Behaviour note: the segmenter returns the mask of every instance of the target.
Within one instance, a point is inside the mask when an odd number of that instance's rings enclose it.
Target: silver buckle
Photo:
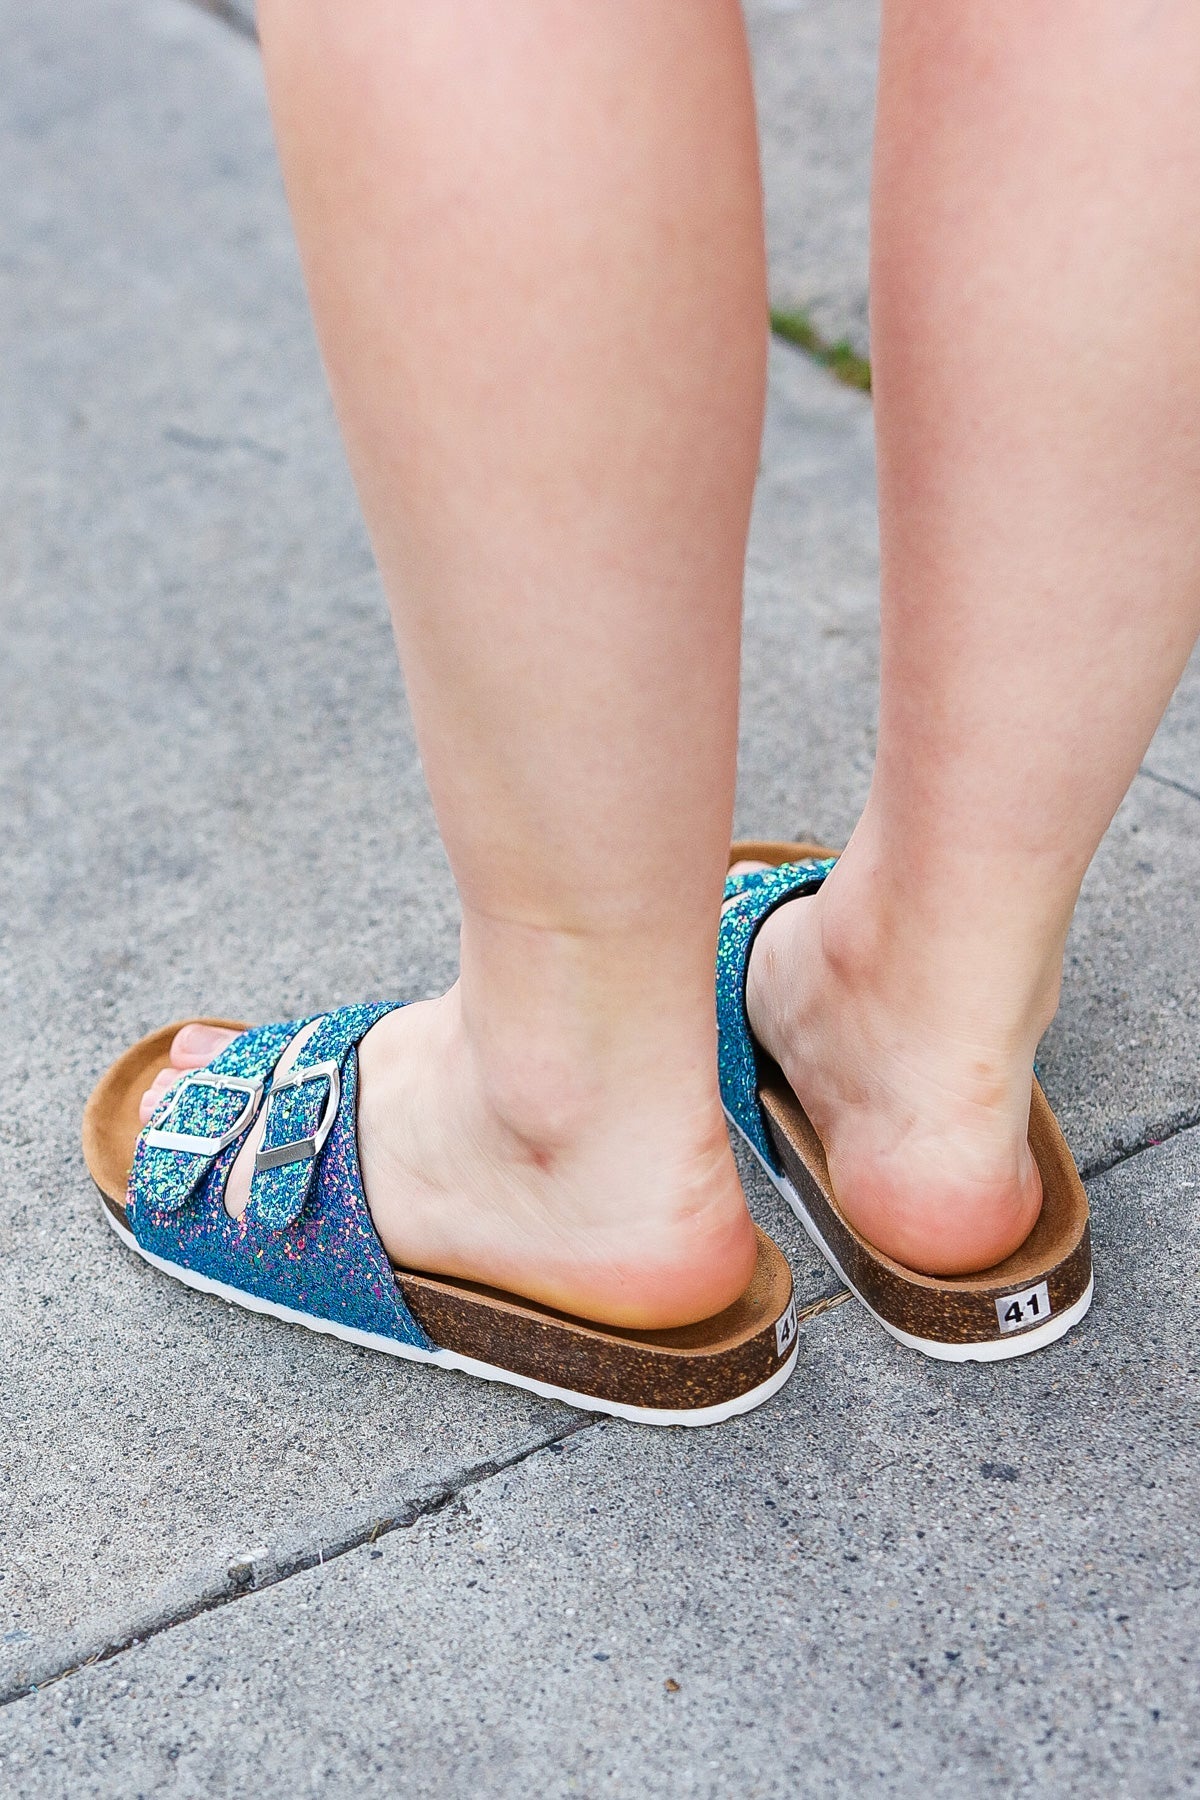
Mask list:
[[[184,1073],[169,1091],[171,1105],[165,1117],[170,1118],[188,1086],[198,1086],[243,1093],[247,1095],[246,1103],[234,1124],[220,1137],[205,1137],[157,1127],[145,1131],[143,1141],[147,1146],[214,1157],[244,1132],[256,1114],[263,1089],[263,1081],[216,1074],[204,1069]]]
[[[289,1071],[274,1081],[268,1100],[285,1089],[299,1087],[320,1078],[329,1078],[330,1090],[315,1135],[256,1152],[255,1172],[314,1158],[322,1148],[330,1132],[340,1104],[340,1071],[336,1061],[326,1061]]]

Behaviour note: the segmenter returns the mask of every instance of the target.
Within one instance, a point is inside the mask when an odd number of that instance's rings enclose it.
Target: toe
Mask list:
[[[197,1022],[184,1025],[177,1033],[172,1042],[170,1055],[172,1065],[177,1071],[207,1066],[238,1034],[234,1031]]]
[[[139,1118],[142,1126],[148,1122],[163,1096],[176,1080],[180,1071],[176,1069],[164,1069],[155,1078],[151,1085],[143,1094],[139,1108]]]
[[[182,1072],[206,1066],[239,1034],[228,1029],[192,1022],[182,1027],[173,1038],[170,1053],[170,1067],[162,1070],[143,1094],[139,1108],[140,1123],[146,1125],[163,1096]]]
[[[772,865],[758,861],[740,860],[731,865],[727,872],[727,878],[739,876],[757,872],[767,869]],[[734,900],[728,900],[723,903],[722,913],[724,913],[730,905],[734,904]]]

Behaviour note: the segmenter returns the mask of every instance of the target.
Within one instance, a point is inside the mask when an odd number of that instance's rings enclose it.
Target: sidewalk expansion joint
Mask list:
[[[110,1661],[201,1616],[281,1584],[313,1568],[322,1567],[445,1510],[463,1494],[516,1467],[540,1452],[552,1450],[586,1431],[611,1422],[603,1414],[578,1414],[563,1428],[510,1454],[472,1465],[425,1496],[415,1499],[396,1515],[372,1522],[329,1544],[319,1543],[277,1558],[264,1551],[264,1567],[249,1553],[230,1563],[225,1583],[218,1589],[211,1589],[169,1613],[135,1625],[88,1655],[53,1670],[35,1681],[25,1680],[0,1691],[0,1708],[30,1697],[63,1680]],[[837,1309],[851,1297],[848,1289],[841,1288],[820,1296],[797,1309],[797,1323],[802,1326]]]
[[[1079,1169],[1081,1179],[1086,1182],[1099,1177],[1151,1150],[1166,1144],[1176,1137],[1200,1126],[1200,1106],[1185,1113],[1177,1114],[1150,1128],[1154,1135],[1148,1135],[1133,1145],[1121,1145],[1099,1156]]]
[[[1194,800],[1200,801],[1200,791],[1172,778],[1159,774],[1143,764],[1138,771],[1139,775],[1155,784],[1170,789]]]
[[[245,14],[233,0],[189,0],[189,3],[216,18],[240,35],[257,43],[259,37],[253,20]]]
[[[567,1426],[510,1454],[473,1465],[423,1498],[416,1499],[400,1513],[365,1526],[330,1544],[317,1544],[270,1563],[260,1576],[253,1564],[231,1563],[227,1581],[219,1590],[207,1592],[169,1614],[132,1627],[93,1652],[34,1681],[28,1681],[0,1690],[0,1708],[37,1694],[71,1676],[104,1664],[205,1614],[281,1584],[313,1568],[323,1567],[396,1531],[407,1529],[452,1505],[459,1496],[516,1467],[534,1455],[560,1445],[575,1436],[604,1422],[603,1415],[577,1415]]]

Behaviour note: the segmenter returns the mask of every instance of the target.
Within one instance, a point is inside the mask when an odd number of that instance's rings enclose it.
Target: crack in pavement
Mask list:
[[[329,1544],[310,1545],[263,1563],[261,1573],[253,1552],[245,1552],[229,1564],[226,1581],[167,1614],[131,1626],[118,1637],[111,1638],[96,1650],[35,1680],[27,1680],[0,1691],[0,1709],[31,1696],[87,1668],[98,1666],[202,1615],[289,1580],[311,1568],[325,1566],[339,1558],[445,1509],[463,1494],[530,1458],[606,1421],[599,1415],[583,1415],[549,1436],[526,1445],[509,1456],[496,1458],[468,1467],[461,1475],[408,1504],[402,1512],[362,1527]]]
[[[281,1584],[313,1568],[322,1567],[445,1510],[463,1494],[520,1465],[533,1456],[610,1422],[606,1414],[577,1416],[565,1428],[526,1445],[506,1457],[493,1458],[466,1468],[457,1478],[408,1503],[402,1511],[355,1530],[329,1544],[320,1543],[277,1556],[268,1551],[244,1551],[228,1564],[225,1582],[168,1613],[131,1626],[119,1636],[110,1638],[90,1653],[32,1680],[27,1679],[0,1690],[0,1709],[36,1695],[63,1680],[114,1659],[205,1614]],[[1162,1132],[1080,1169],[1082,1179],[1091,1180],[1200,1124],[1199,1109],[1154,1128]],[[809,1324],[841,1307],[852,1295],[844,1285],[797,1308],[797,1324]]]
[[[205,1614],[281,1584],[313,1568],[322,1567],[445,1510],[463,1494],[520,1465],[538,1453],[557,1448],[572,1438],[611,1422],[607,1415],[578,1415],[567,1426],[510,1454],[468,1466],[457,1478],[408,1503],[402,1511],[355,1530],[329,1544],[319,1543],[277,1556],[268,1551],[244,1551],[229,1563],[224,1583],[164,1615],[133,1624],[119,1636],[112,1637],[91,1652],[32,1680],[27,1679],[0,1690],[0,1709],[36,1695],[63,1680],[114,1659]],[[1162,1129],[1164,1133],[1080,1170],[1087,1181],[1200,1124],[1199,1109]],[[797,1308],[798,1325],[809,1324],[841,1307],[852,1295],[844,1285]]]
[[[54,1669],[36,1680],[27,1679],[0,1691],[0,1709],[30,1697],[67,1678],[107,1662],[202,1615],[279,1585],[312,1568],[320,1567],[442,1511],[464,1493],[516,1467],[534,1455],[552,1449],[583,1432],[611,1422],[606,1415],[589,1414],[577,1417],[568,1426],[509,1455],[469,1466],[458,1478],[411,1502],[402,1512],[358,1529],[329,1544],[318,1543],[279,1557],[264,1549],[261,1564],[256,1551],[245,1551],[229,1563],[225,1582],[168,1613],[131,1626],[86,1655]],[[815,1298],[797,1310],[798,1325],[805,1325],[839,1308],[851,1295],[845,1287]]]
[[[36,1695],[63,1680],[114,1659],[205,1614],[281,1584],[313,1568],[322,1567],[444,1510],[463,1494],[520,1465],[538,1453],[554,1449],[582,1433],[611,1423],[607,1415],[576,1416],[565,1428],[526,1445],[511,1454],[468,1466],[457,1478],[408,1503],[402,1511],[357,1529],[328,1544],[320,1543],[277,1556],[268,1549],[243,1551],[228,1564],[225,1582],[164,1615],[133,1624],[119,1636],[111,1637],[91,1653],[55,1668],[36,1679],[27,1679],[0,1690],[0,1709]],[[1163,1133],[1080,1170],[1083,1180],[1089,1180],[1200,1124],[1200,1108],[1163,1129]],[[844,1285],[797,1308],[797,1325],[807,1325],[835,1311],[852,1297]]]
[[[258,35],[254,21],[232,0],[189,0],[189,3],[219,20],[237,33],[257,43]]]
[[[1143,764],[1138,771],[1139,775],[1156,784],[1180,793],[1196,801],[1200,801],[1200,791],[1174,779],[1160,774]]]
[[[1118,1147],[1079,1169],[1081,1179],[1086,1182],[1105,1174],[1153,1148],[1166,1144],[1179,1135],[1200,1126],[1200,1106],[1187,1112],[1173,1115],[1150,1129],[1159,1134],[1145,1137],[1134,1145]]]

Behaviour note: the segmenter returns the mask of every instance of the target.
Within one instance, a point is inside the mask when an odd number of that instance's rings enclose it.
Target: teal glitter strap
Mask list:
[[[240,1034],[207,1068],[183,1073],[163,1097],[137,1143],[131,1189],[151,1197],[155,1211],[166,1216],[179,1211],[201,1187],[218,1156],[247,1134],[259,1112],[264,1088],[286,1046],[307,1021],[299,1020]]]
[[[775,865],[759,869],[728,875],[725,882],[724,899],[727,901],[763,884],[778,873],[779,867],[792,867],[796,865]]]
[[[759,1077],[758,1053],[751,1034],[745,1003],[747,973],[754,940],[763,922],[776,908],[794,898],[815,892],[827,877],[836,858],[806,860],[729,878],[726,885],[726,904],[719,930],[716,987],[719,1074],[722,1102],[728,1114],[771,1169],[779,1169],[758,1097]]]
[[[396,1007],[393,1002],[353,1006],[322,1016],[289,1070],[275,1077],[266,1098],[263,1136],[256,1155],[247,1214],[256,1224],[282,1232],[300,1216],[316,1180],[320,1153],[343,1104],[342,1074],[348,1054],[377,1021]]]
[[[330,1325],[431,1350],[437,1348],[407,1308],[391,1262],[375,1230],[362,1185],[357,1143],[358,1043],[374,1023],[398,1003],[367,1004],[249,1030],[236,1039],[170,1107],[164,1105],[137,1143],[126,1216],[137,1242],[165,1265],[203,1277],[206,1282]],[[249,1205],[236,1219],[224,1207],[225,1184],[252,1124],[237,1108],[261,1120],[265,1167],[255,1171]],[[277,1073],[280,1060],[307,1026],[292,1068]],[[192,1147],[178,1148],[178,1138],[192,1139]],[[160,1133],[177,1142],[156,1141]]]

